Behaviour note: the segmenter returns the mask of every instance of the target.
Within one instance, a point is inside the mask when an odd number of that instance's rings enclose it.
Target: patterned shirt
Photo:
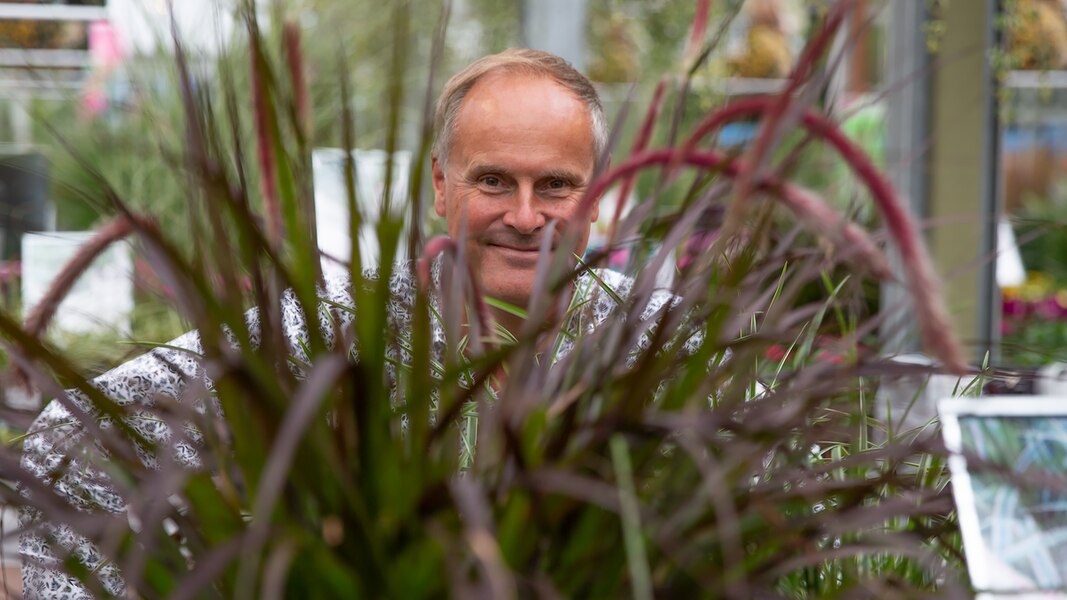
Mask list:
[[[48,404],[33,423],[24,443],[23,468],[51,484],[76,507],[89,511],[103,509],[119,514],[128,505],[98,466],[105,463],[84,422],[91,418],[103,428],[110,426],[84,394],[76,390],[66,392],[76,412],[72,412],[57,399]],[[190,332],[161,347],[119,366],[91,381],[93,385],[127,412],[126,422],[139,434],[159,447],[171,446],[177,463],[195,467],[199,464],[196,447],[197,432],[187,430],[182,440],[173,440],[173,431],[152,409],[161,398],[183,400],[192,382],[206,382],[198,356],[202,350],[199,334]],[[24,598],[71,599],[92,598],[76,579],[59,570],[59,561],[44,537],[49,536],[99,577],[108,593],[122,596],[126,588],[120,573],[97,548],[67,525],[48,523],[21,536]],[[595,269],[576,278],[574,304],[582,306],[581,326],[590,332],[615,313],[618,298],[628,297],[634,280],[613,271]],[[354,305],[348,277],[328,277],[320,291],[319,324],[328,344],[333,344],[333,333],[351,325],[354,311],[331,311],[328,307]],[[391,279],[388,324],[396,332],[411,331],[416,279],[410,270],[398,270]],[[291,290],[282,296],[283,331],[293,355],[308,342],[308,329],[300,306]],[[669,292],[655,291],[641,313],[646,320],[677,301]],[[446,351],[444,326],[436,319],[430,318],[433,358],[441,363]],[[259,342],[259,314],[254,308],[246,314],[253,345]],[[556,361],[573,350],[572,337],[562,336],[555,357]],[[23,509],[22,523],[29,526],[41,520],[41,514],[35,509]],[[390,358],[402,364],[408,358],[403,348],[389,348]],[[158,458],[142,451],[140,459],[147,467],[155,467]],[[439,293],[430,293],[430,303],[436,314],[441,314]],[[440,289],[440,262],[433,269],[434,290]],[[204,400],[195,400],[197,410],[205,410]]]

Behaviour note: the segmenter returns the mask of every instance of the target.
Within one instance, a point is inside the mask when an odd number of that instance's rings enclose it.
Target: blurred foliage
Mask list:
[[[165,58],[134,57],[128,61],[129,89],[114,99],[108,113],[92,119],[82,114],[76,102],[40,102],[37,112],[49,130],[39,129],[34,137],[50,144],[59,228],[86,229],[109,208],[100,198],[86,198],[87,182],[84,161],[110,179],[122,196],[174,225],[176,234],[190,230],[185,225],[190,189],[182,180],[176,162],[186,134],[173,63]],[[336,147],[342,145],[336,119],[341,111],[335,83],[342,68],[354,82],[351,107],[362,148],[386,147],[390,83],[387,72],[398,34],[405,42],[404,52],[426,57],[445,4],[430,0],[410,1],[412,17],[403,33],[395,31],[390,12],[371,0],[301,0],[273,9],[274,19],[296,19],[302,30],[314,119],[310,139],[312,146]],[[462,13],[452,15],[454,22],[442,60],[444,72],[451,72],[475,57],[518,44],[518,3],[489,0],[467,0]],[[243,37],[238,34],[231,52],[216,65],[198,61],[192,71],[202,94],[219,95],[218,75],[230,79],[243,106],[249,105],[250,89]],[[426,93],[434,94],[444,82],[439,77],[427,93],[428,65],[416,61],[403,71],[405,95],[402,100],[400,147],[411,147],[419,137]],[[80,148],[79,161],[74,161],[63,146]],[[249,123],[242,123],[241,135],[250,138]],[[268,30],[267,35],[277,44],[277,30]]]
[[[1049,283],[1055,286],[1067,286],[1067,266],[1062,259],[1067,253],[1067,199],[1060,190],[1055,190],[1048,198],[1030,197],[1025,200],[1021,211],[1012,217],[1016,238],[1020,244],[1020,254],[1027,270],[1042,273]]]
[[[86,26],[84,22],[35,21],[31,20],[8,20],[0,19],[0,48],[23,49],[74,49],[85,50],[87,46]]]
[[[47,21],[20,19],[0,19],[0,48],[39,49],[76,49],[85,50],[88,44],[85,21]],[[34,4],[46,3],[76,6],[104,6],[107,0],[63,0],[59,2],[41,2],[37,0],[7,0],[11,3]]]
[[[1023,286],[1002,288],[1001,345],[1006,364],[1023,367],[1041,367],[1054,362],[1067,362],[1067,281],[1053,279],[1044,273],[1031,272]]]
[[[1067,204],[1061,194],[1055,193],[1049,198],[1029,197],[1012,220],[1022,262],[1028,272],[1027,280],[1023,286],[1002,289],[1002,346],[1005,358],[1011,364],[1036,367],[1055,361],[1067,361],[1067,268],[1062,259],[1067,253]]]
[[[606,83],[624,83],[650,80],[658,74],[670,73],[678,68],[678,57],[682,51],[691,27],[696,3],[684,0],[588,0],[588,15],[589,33],[587,49],[589,53],[589,76],[595,81]],[[738,2],[715,3],[713,18],[732,13]]]
[[[1025,70],[1055,70],[1067,67],[1067,16],[1064,12],[1064,6],[1060,0],[1008,0],[1003,8],[1003,24],[1006,28],[1006,46],[1010,61],[1010,68]]]

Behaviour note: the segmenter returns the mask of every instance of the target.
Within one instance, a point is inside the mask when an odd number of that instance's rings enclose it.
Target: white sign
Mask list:
[[[312,156],[317,235],[320,250],[326,255],[322,261],[324,272],[348,271],[338,260],[346,263],[352,259],[352,243],[349,232],[351,222],[347,204],[347,189],[344,178],[345,152],[338,148],[320,148],[314,150]],[[376,230],[383,202],[388,153],[381,150],[353,150],[352,155],[354,164],[356,191],[362,222],[359,233],[359,246],[361,257],[361,268],[366,269],[376,267],[379,261],[379,247]],[[391,213],[399,217],[410,210],[408,187],[411,164],[411,152],[398,150],[393,156],[393,177],[391,183]],[[397,259],[404,260],[406,244],[402,238]]]
[[[129,315],[133,308],[132,260],[129,245],[123,241],[110,246],[83,272],[59,306],[51,323],[52,330],[75,334],[116,332],[128,335],[130,330]],[[94,232],[44,232],[25,234],[22,239],[22,297],[24,314],[29,314],[43,298],[56,278]]]

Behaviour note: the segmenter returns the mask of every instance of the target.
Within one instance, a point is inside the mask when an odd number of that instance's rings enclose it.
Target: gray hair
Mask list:
[[[446,84],[437,102],[434,125],[435,137],[431,152],[442,164],[446,163],[462,102],[468,92],[483,77],[492,72],[516,73],[542,76],[551,79],[573,93],[588,109],[592,126],[593,147],[595,164],[599,165],[603,159],[608,142],[608,124],[599,95],[590,81],[565,60],[551,53],[533,49],[517,48],[480,58],[452,77]]]

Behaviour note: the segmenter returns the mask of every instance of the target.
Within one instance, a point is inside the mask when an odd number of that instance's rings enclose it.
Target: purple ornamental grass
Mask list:
[[[832,5],[820,28],[805,47],[797,61],[783,91],[777,95],[766,113],[758,134],[746,151],[747,168],[739,174],[737,194],[739,201],[731,204],[727,212],[725,224],[728,230],[735,226],[743,211],[745,201],[752,190],[757,170],[762,169],[774,141],[780,138],[781,129],[790,123],[786,120],[796,117],[790,113],[804,107],[799,105],[796,93],[814,75],[817,63],[823,58],[846,17],[856,6],[855,0],[839,0]]]
[[[681,121],[663,103],[669,80],[659,82],[629,155],[597,177],[583,201],[586,212],[613,186],[631,190],[641,172],[658,170],[663,188],[685,167],[712,182],[677,207],[642,201],[625,219],[617,206],[610,223],[613,242],[640,231],[664,246],[652,264],[691,237],[705,209],[722,207],[739,221],[715,234],[739,250],[726,257],[706,255],[678,275],[669,301],[646,311],[658,297],[651,272],[641,273],[599,328],[588,328],[592,304],[566,305],[556,294],[615,250],[611,247],[575,267],[566,253],[541,257],[532,321],[513,344],[489,344],[489,308],[465,259],[463,238],[433,237],[412,254],[416,288],[410,332],[396,331],[389,263],[378,281],[360,272],[358,243],[353,243],[354,306],[317,305],[307,281],[318,266],[299,251],[314,234],[292,228],[294,206],[310,206],[289,179],[308,181],[306,153],[315,141],[303,43],[294,24],[282,26],[277,79],[252,10],[243,13],[249,31],[250,115],[233,109],[233,129],[197,128],[212,100],[185,85],[190,181],[200,186],[206,224],[192,219],[206,246],[195,263],[174,250],[151,220],[130,212],[101,231],[97,246],[131,234],[183,313],[203,334],[202,368],[212,376],[213,403],[204,403],[205,382],[192,379],[180,398],[151,398],[155,410],[182,443],[197,433],[201,463],[191,470],[166,459],[146,470],[136,456],[171,450],[142,442],[123,424],[145,416],[112,404],[63,360],[0,313],[4,342],[36,385],[71,405],[52,373],[84,392],[94,413],[83,415],[86,448],[98,444],[112,453],[96,465],[113,477],[140,522],[131,528],[124,515],[74,510],[46,481],[21,475],[47,521],[66,523],[96,542],[141,597],[626,597],[860,597],[959,592],[960,566],[936,442],[922,432],[880,446],[865,442],[869,416],[861,408],[881,363],[852,350],[872,325],[843,298],[849,288],[828,271],[824,252],[793,232],[777,240],[758,223],[738,236],[740,219],[758,212],[752,194],[776,200],[804,227],[831,241],[847,281],[892,276],[883,254],[866,231],[769,164],[785,132],[798,128],[833,149],[869,190],[900,253],[927,344],[950,371],[966,368],[939,301],[936,280],[910,215],[868,158],[800,97],[853,1],[835,3],[781,95],[737,102],[707,114],[680,145],[650,147],[657,123]],[[315,337],[292,348],[282,336],[279,299],[286,284],[297,289],[305,321],[332,325],[333,346]],[[741,118],[762,118],[760,137],[740,158],[700,146],[718,127]],[[700,64],[712,3],[699,1],[685,52],[686,68]],[[260,308],[262,333],[254,342],[243,325],[248,301]],[[355,148],[348,92],[342,87],[343,144]],[[440,314],[429,314],[434,260],[441,265]],[[833,288],[817,302],[801,303],[799,291],[812,283]],[[230,165],[247,165],[262,197],[256,200]],[[490,400],[484,382],[506,366],[508,381]],[[240,153],[242,122],[257,140],[251,161]],[[436,356],[430,324],[440,319],[444,355]],[[96,576],[71,561],[65,566],[92,585]],[[231,82],[223,81],[228,106],[241,107]],[[398,231],[402,224],[386,214],[378,232]],[[552,345],[572,344],[572,351],[556,363]],[[253,290],[215,288],[248,278]],[[6,449],[0,465],[14,467],[14,450]],[[352,327],[342,328],[338,315],[355,313]],[[566,248],[574,232],[563,231],[559,248]],[[408,72],[389,72],[399,87]],[[619,295],[600,280],[603,296]],[[468,443],[474,459],[460,460]]]
[[[250,32],[251,50],[249,54],[251,66],[253,108],[261,191],[266,214],[267,226],[266,230],[267,238],[277,246],[283,238],[282,211],[276,179],[274,115],[269,91],[264,80],[266,68],[257,32]]]
[[[949,372],[963,374],[969,371],[961,346],[955,334],[939,291],[939,281],[913,219],[887,179],[864,152],[845,135],[836,123],[801,105],[797,91],[811,79],[817,63],[826,53],[832,40],[855,4],[852,0],[844,0],[833,4],[819,31],[804,49],[784,90],[777,95],[743,99],[711,112],[698,126],[678,151],[670,152],[674,160],[668,166],[674,168],[679,162],[714,170],[721,170],[736,179],[736,196],[729,204],[723,229],[728,234],[733,230],[752,189],[777,189],[779,199],[800,219],[823,235],[838,241],[841,249],[855,257],[854,264],[866,266],[880,280],[892,277],[887,261],[867,234],[816,196],[794,186],[777,184],[774,177],[754,177],[784,119],[793,114],[809,134],[828,143],[871,193],[893,242],[900,252],[905,283],[911,294],[924,346],[940,360]],[[649,141],[662,101],[664,86],[662,81],[654,94],[628,161],[596,181],[587,196],[588,209],[617,179],[622,178],[622,194],[630,192],[636,173],[650,166],[662,165],[663,155],[642,153]],[[692,157],[691,150],[706,136],[733,120],[761,117],[760,133],[745,153],[745,160],[728,161],[712,154]],[[702,1],[698,5],[687,53],[691,53],[704,34],[710,2]],[[613,244],[625,194],[621,195],[610,225],[609,247]]]
[[[694,16],[687,47],[685,54],[686,62],[689,63],[697,59],[701,46],[703,45],[712,6],[711,0],[698,0]]]
[[[951,327],[951,323],[939,292],[940,284],[913,218],[889,182],[863,150],[849,139],[835,122],[811,110],[802,113],[800,122],[808,133],[828,143],[870,192],[893,242],[901,254],[906,286],[911,292],[924,344],[952,372],[962,374],[968,371],[961,346]],[[734,120],[765,115],[781,101],[771,97],[757,97],[741,100],[712,113],[698,126],[683,147],[692,149],[702,139],[722,126]],[[832,219],[823,223],[838,224],[843,217],[830,215],[831,208],[819,202],[808,202],[794,205],[802,211],[797,215],[815,220]],[[876,258],[862,232],[854,229],[847,237],[859,244],[858,255],[884,265],[884,258]],[[879,273],[875,273],[885,279],[889,274],[887,269]],[[808,212],[804,206],[810,209],[818,206],[817,212]]]
[[[44,336],[50,322],[63,299],[69,292],[83,272],[104,252],[113,244],[129,236],[133,230],[130,219],[124,216],[120,216],[97,228],[92,238],[88,240],[68,262],[54,280],[45,295],[25,319],[25,329],[30,335]]]
[[[631,155],[637,154],[646,149],[651,139],[662,104],[666,88],[666,81],[661,80],[657,85],[649,107],[646,112],[644,120],[632,146]],[[633,189],[636,177],[636,173],[624,179],[618,194],[616,205],[610,222],[607,246],[614,246],[617,234],[616,227],[629,196]]]
[[[311,110],[308,86],[305,75],[305,69],[300,32],[296,23],[288,22],[284,26],[283,30],[285,59],[293,91],[292,105],[296,114],[295,121],[298,133],[305,140],[310,133],[311,121]]]

